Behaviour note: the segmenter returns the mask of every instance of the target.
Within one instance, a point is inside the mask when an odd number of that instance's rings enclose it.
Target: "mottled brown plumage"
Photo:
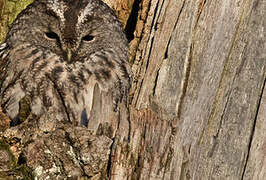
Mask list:
[[[19,124],[19,113],[23,109],[20,105],[22,100],[26,97],[29,101],[30,114],[41,124],[48,119],[57,122],[66,121],[78,126],[84,125],[91,129],[96,131],[99,125],[109,121],[114,116],[118,116],[117,112],[121,104],[126,104],[128,91],[130,84],[130,68],[127,55],[128,51],[127,41],[122,29],[121,25],[110,8],[99,0],[37,0],[19,14],[16,20],[14,21],[5,41],[0,47],[0,68],[1,73],[0,90],[0,101],[3,111],[11,118],[13,126]],[[117,123],[111,123],[112,129],[116,129]]]

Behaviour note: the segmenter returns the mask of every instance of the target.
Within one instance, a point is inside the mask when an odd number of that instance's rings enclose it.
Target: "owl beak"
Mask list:
[[[69,49],[67,49],[67,61],[70,62],[71,60],[72,55],[72,51]]]

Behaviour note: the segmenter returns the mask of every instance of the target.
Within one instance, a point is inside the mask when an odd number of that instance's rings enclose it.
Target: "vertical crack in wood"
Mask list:
[[[156,18],[157,16],[158,8],[159,4],[159,0],[158,0],[156,5],[154,9],[153,18],[151,22],[151,26],[150,31],[151,32],[153,28],[155,29],[156,32],[156,29],[154,27],[155,19],[158,19]],[[160,10],[161,10],[160,8],[159,12],[160,14]]]
[[[145,65],[145,69],[142,70],[144,71],[143,74],[145,74],[148,68],[151,53],[153,46],[154,37],[152,37],[149,50],[147,60],[145,63],[146,63]],[[139,86],[140,88],[139,87],[138,92],[134,92],[137,93],[137,98],[136,98],[134,106],[136,106],[139,98],[142,85],[144,80],[144,76],[140,78],[141,80],[139,81],[141,81]]]
[[[149,66],[150,58],[153,47],[154,39],[154,35],[151,39],[150,47],[149,50],[146,63],[145,68],[145,74]]]
[[[151,36],[153,36],[149,38],[150,43],[147,43],[147,45],[145,49],[146,49],[149,44],[150,48],[148,50],[147,60],[146,62],[144,75],[145,73],[148,68],[150,60],[151,53],[153,48],[154,38],[154,33],[152,33],[152,28],[153,28],[156,17],[156,16],[158,9],[159,2],[158,0],[156,6],[154,10],[154,14],[151,25],[151,30],[150,28]],[[143,79],[142,80],[143,82]]]
[[[147,70],[149,65],[149,62],[151,54],[153,47],[154,42],[154,34],[157,30],[157,24],[156,24],[158,19],[160,16],[163,5],[165,1],[163,0],[162,4],[160,6],[162,7],[158,10],[159,2],[158,0],[156,6],[154,10],[154,15],[152,20],[150,32],[154,32],[152,33],[151,33],[153,36],[151,37],[151,41],[149,50],[146,63],[146,69],[144,70]],[[158,15],[157,14],[158,11]],[[154,28],[154,31],[153,30]]]
[[[127,38],[129,42],[134,39],[134,32],[136,28],[138,18],[139,6],[141,1],[139,0],[134,0],[134,1],[131,12],[129,16],[128,20],[126,24],[125,30]]]
[[[172,32],[171,35],[168,41],[164,55],[164,60],[167,60],[168,59],[168,55],[169,47],[171,40],[172,36]],[[175,29],[176,24],[175,24],[173,32]]]
[[[107,164],[107,170],[106,168],[107,174],[108,179],[112,179],[112,154],[114,150],[114,143],[115,141],[113,137],[112,142],[112,143],[110,147],[110,152]]]
[[[168,52],[170,44],[172,37],[173,34],[177,26],[178,21],[179,23],[179,19],[181,15],[181,14],[183,11],[186,0],[184,0],[181,7],[178,15],[172,30],[170,34],[170,36],[165,49],[164,56],[164,60],[167,60],[168,56]],[[160,62],[157,70],[155,79],[152,93],[154,97],[155,94],[157,83],[159,75],[159,71],[162,64],[162,61],[161,64]],[[159,11],[158,17],[160,16],[162,8]],[[156,27],[157,25],[156,23],[154,28],[156,32],[157,29]],[[162,7],[163,7],[164,1],[163,2],[161,6]],[[147,66],[146,70],[148,68]]]
[[[177,119],[180,119],[182,106],[183,102],[187,89],[190,72],[191,66],[192,52],[193,48],[192,39],[190,38],[188,42],[188,50],[186,54],[185,59],[183,70],[183,77],[181,81],[180,89],[180,93],[176,107]],[[176,27],[182,12],[185,6],[186,0],[184,0],[182,4],[182,6],[179,12],[177,19],[176,23],[175,21],[174,29],[174,31]],[[193,32],[192,30],[191,35]]]
[[[222,125],[222,122],[224,118],[225,112],[227,108],[229,101],[230,95],[231,97],[231,91],[226,100],[226,104],[225,105],[220,119],[219,126],[216,133],[214,137],[216,138],[219,137],[220,130]]]
[[[156,89],[158,83],[159,71],[161,69],[158,69],[156,73],[156,75],[153,88],[153,92],[152,93],[154,98]]]
[[[148,5],[145,5],[145,1],[135,0],[134,3],[137,1],[140,2],[137,4],[133,4],[132,9],[133,13],[132,11],[126,25],[125,30],[127,37],[130,38],[130,36],[131,30],[128,30],[129,26],[128,24],[130,23],[131,19],[134,21],[133,17],[134,18],[136,18],[136,23],[133,30],[132,35],[133,35],[133,39],[128,42],[133,43],[128,45],[130,49],[129,52],[129,59],[130,63],[134,64],[136,59],[137,52],[137,48],[138,48],[142,39],[145,34],[144,29],[145,29],[144,25],[146,24],[148,16],[148,12],[150,11],[151,5],[151,1],[148,0]],[[134,7],[137,5],[138,5],[138,7]],[[135,40],[136,42],[135,44],[134,42]],[[136,71],[134,74],[136,75]],[[140,26],[143,25],[142,27]],[[140,29],[138,28],[141,27]],[[138,62],[140,61],[139,59]]]
[[[176,21],[174,25],[174,27],[172,31],[173,32],[176,28],[177,24],[179,21],[181,15],[184,9],[184,8],[186,1],[187,0],[184,0],[181,7],[178,15]],[[171,39],[171,36],[170,37]]]
[[[197,17],[196,16],[197,20],[196,18],[195,28],[197,26],[199,19],[201,15],[203,9],[206,3],[206,0],[201,0],[198,6]]]
[[[245,175],[246,170],[248,162],[251,149],[251,147],[254,136],[257,120],[259,112],[262,99],[264,90],[265,90],[266,79],[264,76],[264,80],[261,90],[258,101],[257,106],[256,112],[252,127],[251,132],[249,139],[249,141],[247,153],[246,158],[244,164],[243,172],[242,173],[241,180],[243,180]]]
[[[183,77],[181,82],[180,91],[180,97],[179,95],[177,106],[176,105],[177,118],[180,119],[182,106],[187,89],[188,85],[189,78],[190,74],[191,64],[192,57],[193,45],[191,41],[191,39],[189,43],[190,45],[190,46],[188,50],[186,55],[184,64]]]
[[[244,20],[242,19],[244,19],[245,5],[243,5],[243,9],[238,23],[236,26],[236,27],[235,33],[232,40],[232,44],[229,51],[228,55],[224,63],[224,65],[223,69],[219,83],[217,90],[216,95],[214,99],[211,112],[207,121],[208,126],[210,123],[210,122],[214,116],[214,114],[215,114],[218,102],[221,101],[221,95],[220,91],[222,91],[222,89],[221,89],[225,76],[225,75],[228,70],[229,66],[229,62],[234,48],[238,37],[241,24]],[[202,132],[201,137],[199,140],[199,144],[204,134],[207,127],[205,128],[203,128]],[[235,79],[235,75],[233,80],[232,81],[232,85]],[[238,74],[238,69],[236,74]],[[246,49],[246,46],[245,47]],[[224,109],[225,111],[225,108]],[[223,113],[224,115],[224,112]],[[222,121],[222,118],[221,119]]]

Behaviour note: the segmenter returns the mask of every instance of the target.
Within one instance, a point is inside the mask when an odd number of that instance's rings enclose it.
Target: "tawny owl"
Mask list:
[[[0,47],[0,65],[1,69],[0,92],[0,101],[3,111],[9,116],[12,121],[11,125],[15,126],[20,123],[20,117],[22,109],[22,104],[24,101],[28,103],[30,110],[30,114],[36,118],[41,125],[46,123],[47,119],[54,122],[67,121],[75,125],[83,125],[96,131],[100,124],[108,121],[112,121],[112,116],[116,117],[121,103],[125,104],[127,100],[127,95],[130,84],[130,66],[128,62],[128,48],[127,41],[120,22],[116,18],[112,10],[105,4],[99,0],[37,0],[20,13],[12,25],[4,43]],[[117,123],[110,122],[116,127]]]

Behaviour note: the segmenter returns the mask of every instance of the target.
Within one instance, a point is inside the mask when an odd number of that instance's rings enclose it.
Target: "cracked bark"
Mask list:
[[[150,1],[144,27],[139,19],[136,28],[136,39],[139,39],[138,50],[134,58],[133,70],[136,78],[133,88],[132,108],[138,113],[133,120],[140,118],[146,126],[142,128],[145,135],[142,139],[141,149],[147,149],[141,155],[141,164],[137,179],[262,179],[266,178],[265,169],[265,147],[263,131],[265,127],[261,124],[265,121],[265,106],[262,93],[264,88],[266,65],[266,58],[264,54],[266,37],[265,29],[266,23],[263,17],[266,13],[264,1],[206,1],[202,0],[194,1]],[[163,158],[164,152],[173,148],[173,153],[170,159],[170,164],[167,168],[162,162],[157,162],[158,157]],[[159,122],[170,122],[168,136],[161,131],[155,124]],[[153,136],[151,142],[146,138],[148,135]],[[151,110],[151,116],[145,116]],[[168,139],[162,142],[160,138]],[[144,28],[139,31],[138,26]],[[140,36],[137,32],[142,32]],[[148,124],[151,120],[153,124]]]
[[[124,24],[130,40],[130,55],[134,77],[130,95],[130,115],[129,119],[125,114],[121,114],[119,123],[115,137],[108,137],[101,134],[92,135],[83,129],[76,127],[67,126],[51,134],[38,137],[38,141],[27,145],[24,150],[26,155],[27,148],[38,146],[41,152],[47,149],[58,155],[50,162],[61,163],[65,175],[70,173],[71,168],[76,168],[77,172],[81,171],[84,179],[167,179],[171,180],[182,179],[266,179],[266,159],[265,155],[266,141],[266,86],[266,58],[265,54],[266,44],[266,2],[262,0],[241,1],[235,0],[214,1],[202,0],[187,1],[183,0],[135,0],[135,3],[127,1],[127,5],[134,8],[128,22]],[[56,146],[63,147],[64,143],[73,149],[74,156],[65,156],[57,149],[53,149],[51,142],[54,137],[65,143],[56,142]],[[123,2],[109,0],[114,8],[121,8],[117,11],[118,15],[127,15],[125,19],[129,17],[130,8],[123,8],[127,13],[122,13]],[[8,121],[0,111],[1,122],[0,130],[7,128]],[[96,159],[99,167],[94,166],[87,156]],[[81,160],[81,170],[74,162],[75,157]],[[69,138],[65,139],[64,132],[69,133]],[[129,28],[135,28],[134,40],[132,36],[133,30]],[[106,127],[102,127],[102,131],[108,131]],[[19,158],[14,152],[15,156],[9,159]],[[44,156],[48,162],[50,156]],[[119,108],[127,111],[125,106]]]

